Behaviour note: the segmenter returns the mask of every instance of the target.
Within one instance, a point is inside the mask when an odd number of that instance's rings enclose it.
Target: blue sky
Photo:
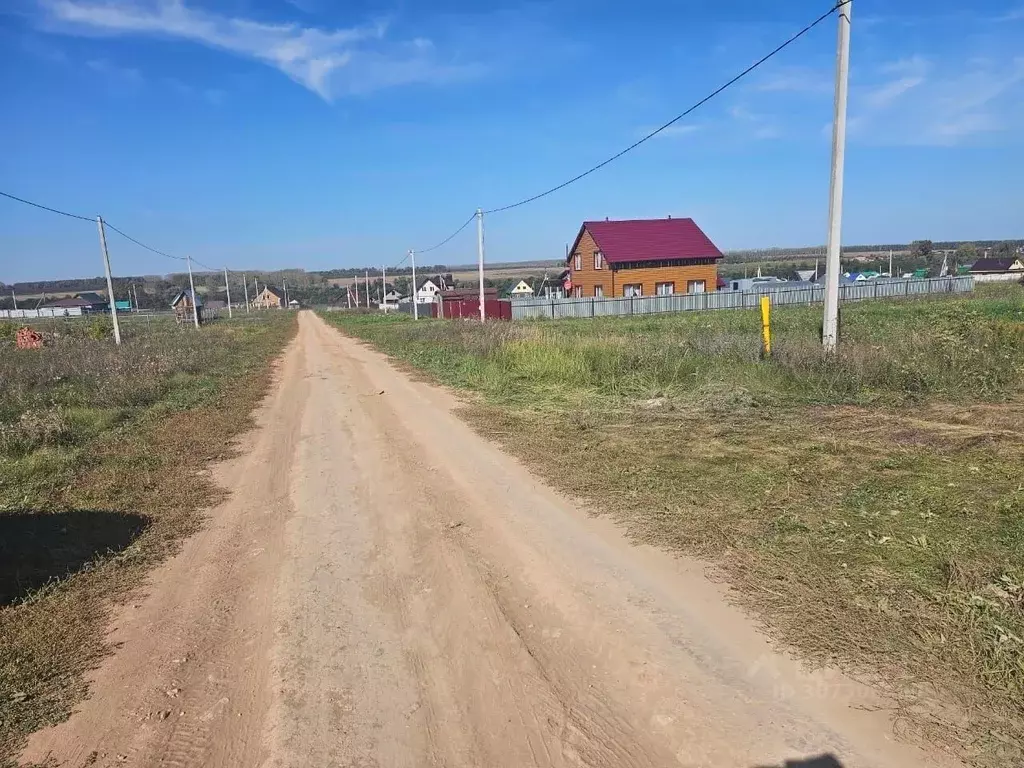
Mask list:
[[[831,0],[730,0],[505,2],[332,0],[5,0],[0,11],[0,82],[6,106],[0,128],[0,189],[77,213],[102,215],[131,234],[164,250],[235,268],[326,268],[395,262],[443,238],[475,209],[502,206],[558,183],[622,148],[717,87],[828,8]],[[1024,0],[932,0],[855,0],[844,243],[1024,236],[1024,186],[1020,181],[1024,142]],[[536,203],[486,220],[489,261],[560,257],[583,219],[693,216],[723,249],[821,243],[826,229],[835,32],[834,16],[764,67],[661,136],[587,179]],[[95,227],[0,201],[0,281],[96,274],[100,265]],[[114,237],[110,241],[115,273],[165,273],[179,266]],[[462,264],[476,259],[472,227],[426,260]]]

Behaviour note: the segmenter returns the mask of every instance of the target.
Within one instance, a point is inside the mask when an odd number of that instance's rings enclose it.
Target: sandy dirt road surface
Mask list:
[[[66,766],[387,766],[509,767],[543,766],[748,768],[831,754],[844,766],[934,766],[948,763],[894,738],[887,708],[870,691],[831,670],[810,671],[776,651],[697,564],[629,543],[614,526],[561,497],[457,419],[451,395],[396,371],[384,358],[303,312],[299,333],[281,361],[276,388],[259,413],[260,427],[245,438],[243,455],[216,470],[217,479],[233,492],[177,556],[156,570],[135,603],[119,611],[110,635],[118,650],[91,676],[91,696],[67,722],[34,735],[23,759],[53,759]]]

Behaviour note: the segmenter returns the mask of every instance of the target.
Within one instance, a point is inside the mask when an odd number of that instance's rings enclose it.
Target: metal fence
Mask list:
[[[69,308],[49,308],[0,310],[0,319],[18,319],[80,316],[84,313],[81,307],[73,307]]]
[[[512,302],[512,319],[545,318],[575,318],[620,315],[635,315],[690,311],[753,308],[758,307],[761,296],[770,295],[773,305],[810,305],[824,302],[824,285],[808,283],[797,288],[766,284],[749,291],[720,291],[705,293],[662,296],[610,298],[525,299]],[[840,302],[876,299],[885,299],[945,294],[964,294],[974,290],[974,279],[970,276],[952,276],[943,278],[875,280],[840,285]]]

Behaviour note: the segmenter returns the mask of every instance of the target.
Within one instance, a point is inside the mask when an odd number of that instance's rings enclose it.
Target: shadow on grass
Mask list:
[[[18,510],[10,512],[0,512],[0,608],[17,602],[51,581],[73,574],[104,555],[118,552],[130,545],[149,524],[148,519],[136,514],[107,511],[75,510],[64,512],[50,512],[34,510]]]

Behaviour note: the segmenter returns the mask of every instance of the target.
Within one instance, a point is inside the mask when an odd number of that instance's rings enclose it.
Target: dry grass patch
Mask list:
[[[108,343],[85,340],[32,352],[0,349],[0,380],[4,386],[3,427],[19,437],[1,446],[0,526],[0,765],[12,765],[28,733],[66,718],[88,692],[84,674],[111,651],[104,638],[111,609],[138,588],[148,571],[201,525],[200,509],[216,501],[222,492],[202,474],[208,463],[232,455],[231,437],[253,426],[250,413],[266,392],[271,378],[271,362],[295,331],[294,317],[281,315],[258,322],[211,323],[199,333],[163,324],[137,328],[119,352]],[[46,438],[53,430],[24,427],[25,414],[56,414],[71,426],[57,441]]]
[[[893,695],[901,730],[936,743],[978,766],[1018,766],[1024,762],[1024,467],[1024,408],[1019,404],[1024,375],[1024,291],[1008,285],[966,299],[860,304],[844,308],[844,349],[838,360],[823,360],[815,338],[820,309],[784,308],[775,313],[777,357],[769,362],[757,359],[757,313],[741,312],[489,325],[330,315],[340,327],[469,395],[464,417],[559,489],[620,520],[635,539],[709,559],[735,588],[736,599],[756,613],[771,634],[815,663],[834,663]]]

